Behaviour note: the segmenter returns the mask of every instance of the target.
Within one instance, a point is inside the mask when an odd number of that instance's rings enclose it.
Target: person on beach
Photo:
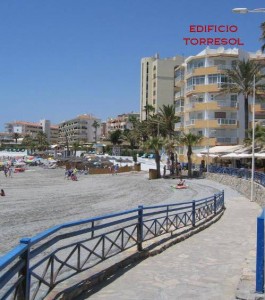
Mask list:
[[[9,166],[8,173],[9,177],[13,178],[12,177],[13,170],[12,166]]]
[[[119,169],[119,165],[117,163],[114,167],[114,173],[117,175]]]
[[[1,189],[0,195],[3,196],[5,196],[5,193],[3,189]]]
[[[4,168],[4,173],[5,177],[7,177],[8,171],[8,167],[6,165]]]
[[[177,185],[178,186],[183,186],[185,182],[185,179],[184,181],[181,177],[180,180]]]

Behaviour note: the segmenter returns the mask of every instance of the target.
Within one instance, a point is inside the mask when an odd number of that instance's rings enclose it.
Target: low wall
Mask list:
[[[241,178],[224,174],[217,173],[206,173],[206,178],[223,184],[231,187],[246,197],[250,199],[251,197],[251,182],[252,181]],[[265,207],[265,188],[262,186],[254,182],[254,201],[258,203],[261,207]]]
[[[111,172],[109,168],[89,168],[89,174],[111,174]],[[136,166],[129,166],[119,167],[118,173],[128,172],[135,171],[141,171],[141,167],[138,165],[134,165]]]

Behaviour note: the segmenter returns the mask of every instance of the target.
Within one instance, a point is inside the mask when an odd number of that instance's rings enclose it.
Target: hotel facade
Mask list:
[[[75,142],[92,143],[96,141],[100,138],[101,134],[101,120],[90,114],[84,114],[76,117],[72,119],[64,121],[59,124],[59,143],[63,145],[67,143],[70,145]],[[93,127],[94,120],[98,122],[99,126],[97,129]]]
[[[213,50],[208,47],[196,55],[186,58],[183,63],[175,66],[174,71],[174,85],[172,89],[167,91],[167,94],[173,93],[173,100],[170,104],[174,104],[175,108],[175,113],[179,118],[179,122],[175,124],[175,131],[202,135],[203,138],[199,148],[201,149],[216,146],[235,145],[242,144],[245,136],[244,101],[243,95],[225,93],[221,91],[222,84],[226,82],[225,70],[233,68],[239,60],[254,60],[265,64],[265,55],[260,52],[252,53],[246,52],[236,48],[230,49],[225,49],[221,47]],[[255,121],[264,122],[265,118],[265,104],[256,96],[255,107]],[[252,128],[253,99],[250,95],[249,100],[249,128]],[[177,152],[182,155],[186,149],[182,147],[177,147]],[[141,96],[141,110],[143,110],[143,101]],[[159,82],[156,87],[160,87]],[[158,76],[157,81],[161,80]],[[144,81],[142,81],[142,86],[144,85]]]

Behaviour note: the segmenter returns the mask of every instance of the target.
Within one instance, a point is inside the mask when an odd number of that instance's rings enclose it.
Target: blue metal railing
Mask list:
[[[242,168],[238,169],[240,168],[221,167],[215,166],[209,166],[209,172],[212,173],[226,174],[232,176],[238,177],[239,178],[243,178],[247,180],[250,180],[251,178],[251,170],[246,169]],[[259,184],[263,186],[265,186],[265,174],[260,172],[254,172],[254,181]]]
[[[150,206],[140,206],[134,209],[64,224],[53,227],[31,238],[25,238],[21,240],[19,245],[0,258],[0,299],[14,299],[21,300],[42,299],[59,283],[83,271],[88,269],[121,252],[135,246],[139,252],[143,249],[143,242],[164,234],[176,231],[187,226],[191,228],[220,212],[224,209],[224,191],[210,197],[195,201],[173,204]]]

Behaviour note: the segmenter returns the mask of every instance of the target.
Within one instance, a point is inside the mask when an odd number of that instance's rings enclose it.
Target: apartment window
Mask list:
[[[209,75],[208,76],[208,83],[211,84],[216,84],[218,81],[218,74],[211,74]]]
[[[189,78],[187,81],[187,87],[194,85],[201,85],[205,84],[205,76],[196,76]]]
[[[189,62],[187,66],[187,70],[190,71],[193,69],[197,68],[204,67],[204,60],[194,60],[190,62]]]
[[[157,104],[156,103],[156,99],[153,99],[153,105]]]
[[[225,119],[226,117],[226,112],[215,112],[215,117],[216,119],[223,118]]]

